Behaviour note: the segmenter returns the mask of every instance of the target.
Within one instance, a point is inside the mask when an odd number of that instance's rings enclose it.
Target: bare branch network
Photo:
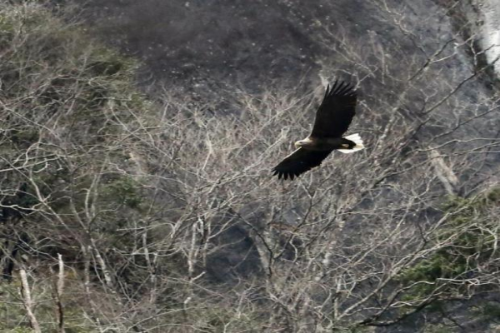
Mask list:
[[[361,93],[352,132],[361,132],[368,148],[355,155],[332,155],[322,166],[287,184],[272,178],[269,169],[291,149],[292,143],[307,134],[323,89],[304,92],[265,82],[258,93],[232,84],[201,97],[166,85],[153,102],[138,92],[133,82],[137,63],[87,38],[81,25],[55,17],[46,7],[31,1],[0,5],[0,262],[3,279],[1,283],[0,331],[25,327],[40,332],[379,332],[411,322],[420,325],[450,323],[452,329],[465,324],[454,319],[452,311],[493,293],[499,287],[499,209],[498,166],[500,146],[497,88],[484,89],[492,63],[484,63],[475,45],[478,36],[446,32],[438,34],[413,29],[419,16],[424,22],[417,26],[435,29],[454,7],[424,14],[418,6],[376,0],[366,6],[384,19],[373,23],[374,30],[364,33],[349,28],[347,9],[334,2],[323,5],[338,17],[340,24],[311,21],[312,41],[323,49],[316,80],[348,76]],[[394,39],[382,35],[388,28]]]

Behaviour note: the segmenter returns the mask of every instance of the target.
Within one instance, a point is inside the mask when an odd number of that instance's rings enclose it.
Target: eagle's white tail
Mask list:
[[[344,138],[354,142],[357,145],[350,149],[338,149],[339,152],[346,153],[351,153],[364,149],[363,141],[362,140],[359,134],[356,133],[348,136]]]

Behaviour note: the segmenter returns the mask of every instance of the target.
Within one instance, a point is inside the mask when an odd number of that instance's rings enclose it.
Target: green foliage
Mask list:
[[[17,327],[7,331],[10,333],[30,333],[34,332],[34,330],[30,328],[26,327]]]
[[[491,302],[489,302],[479,307],[479,312],[483,317],[489,319],[487,320],[491,320],[500,321],[500,304]]]
[[[22,130],[24,129],[13,130],[11,134],[10,135],[12,142],[18,145],[28,145],[38,140],[39,138],[39,133],[40,132],[35,129],[31,128],[29,128]]]
[[[142,185],[133,178],[115,171],[129,169],[127,139],[122,124],[129,123],[130,115],[147,111],[150,106],[136,89],[133,82],[136,62],[90,39],[79,25],[69,24],[35,1],[19,4],[0,4],[0,51],[2,58],[0,65],[0,98],[9,111],[1,115],[0,152],[4,158],[0,163],[0,168],[12,172],[4,172],[1,187],[7,194],[0,198],[3,203],[36,209],[25,216],[22,229],[14,232],[29,235],[29,244],[21,252],[39,246],[43,247],[43,261],[50,262],[50,255],[63,254],[65,262],[81,262],[81,249],[72,239],[84,240],[88,233],[101,238],[98,244],[104,248],[122,248],[130,245],[130,237],[117,233],[116,229],[127,224],[142,208]],[[24,308],[17,298],[17,289],[12,289],[8,299],[1,296],[0,318],[9,318],[9,322],[0,322],[0,331],[18,330],[28,332]],[[36,314],[45,333],[56,330],[54,305],[48,283],[47,290],[33,290],[37,305]],[[90,332],[79,304],[65,302],[66,332]],[[0,227],[0,236],[12,237],[12,231]],[[16,195],[20,184],[25,184],[25,196]],[[46,218],[55,213],[60,219]],[[14,276],[14,283],[3,288],[11,288],[17,280]],[[37,271],[32,278],[40,277]],[[85,214],[95,208],[90,215]]]
[[[431,294],[436,288],[436,281],[441,278],[454,278],[462,274],[467,271],[467,264],[463,257],[455,257],[450,253],[445,250],[438,251],[428,259],[424,259],[411,268],[407,269],[399,276],[399,280],[406,284],[418,283],[412,289],[411,293],[406,294],[404,300],[411,300],[416,298],[421,299]]]
[[[121,55],[115,51],[104,47],[96,49],[93,55],[92,62],[87,65],[87,69],[95,76],[111,76],[120,74],[126,72],[130,73],[130,70],[135,67],[135,62],[131,58],[127,58]]]
[[[197,331],[210,332],[223,332],[227,331],[234,332],[243,332],[255,333],[262,332],[262,324],[256,316],[250,316],[245,313],[236,313],[233,309],[217,306],[210,306],[212,307],[194,309],[186,313],[196,325]]]
[[[116,52],[90,40],[82,31],[78,25],[69,25],[62,22],[41,6],[33,4],[29,6],[10,6],[0,7],[0,42],[5,41],[3,48],[6,48],[0,66],[0,77],[3,87],[0,96],[7,98],[18,98],[28,94],[23,110],[27,119],[38,119],[48,116],[53,116],[59,112],[64,112],[66,125],[78,121],[81,128],[85,128],[84,123],[94,123],[105,124],[106,119],[102,109],[109,100],[118,101],[126,107],[131,95],[136,94],[132,83],[136,62],[120,55]],[[96,126],[95,131],[103,129]],[[134,101],[135,106],[140,106]]]
[[[123,134],[116,123],[125,122],[129,113],[123,110],[136,109],[145,110],[149,107],[142,96],[136,92],[133,82],[135,62],[91,40],[78,25],[70,25],[57,18],[45,7],[33,2],[28,1],[19,5],[0,5],[0,48],[2,52],[2,61],[0,65],[0,79],[2,86],[0,97],[6,104],[18,108],[11,111],[15,117],[9,117],[10,122],[2,124],[7,130],[0,131],[0,152],[10,160],[19,160],[19,166],[26,163],[20,158],[32,144],[38,144],[38,152],[29,157],[33,173],[32,178],[37,184],[44,196],[50,196],[55,209],[63,209],[68,198],[67,185],[72,183],[71,198],[79,210],[89,184],[83,174],[91,171],[93,164],[97,170],[109,155],[103,153],[103,149],[95,149],[98,146],[106,147]],[[138,208],[140,201],[136,184],[129,180],[103,187],[101,197],[106,202],[106,195],[128,207]],[[123,163],[123,154],[116,152],[117,160],[112,162],[118,164]],[[92,145],[97,153],[89,155],[88,150]],[[64,156],[58,160],[53,155]],[[61,145],[66,149],[61,152]]]
[[[492,225],[497,222],[486,219],[488,210],[496,206],[500,200],[500,189],[494,189],[488,192],[469,199],[458,197],[450,197],[442,206],[443,212],[451,215],[447,222],[436,234],[434,242],[447,244],[427,258],[422,260],[412,267],[403,271],[398,277],[399,281],[407,285],[415,284],[403,298],[407,300],[422,299],[432,294],[439,285],[439,279],[445,279],[464,280],[473,275],[475,270],[493,255],[495,251],[494,240],[500,234],[494,235],[484,230],[499,230]],[[458,286],[452,291],[461,293]],[[449,292],[451,287],[447,287]]]
[[[375,328],[373,327],[365,327],[361,326],[363,327],[355,327],[348,329],[333,330],[334,333],[373,333],[375,332]]]
[[[0,293],[1,297],[0,308],[0,332],[7,332],[26,333],[34,331],[29,326],[26,316],[26,312],[19,294],[19,290],[21,287],[19,279],[15,278],[11,284],[5,283],[0,284]],[[56,306],[52,298],[51,293],[46,290],[40,290],[35,288],[31,291],[37,302],[37,306],[35,309],[35,315],[41,326],[43,332],[57,332],[57,326],[54,317]],[[83,310],[76,303],[64,300],[63,298],[65,318],[65,332],[84,333],[93,331],[86,321]]]
[[[425,330],[424,328],[424,333],[453,333],[454,331],[454,330],[442,324],[432,325],[426,325]]]
[[[9,41],[13,38],[14,32],[14,23],[10,18],[9,16],[4,15],[0,15],[0,47],[5,47]]]
[[[103,184],[101,192],[104,196],[106,200],[112,202],[116,203],[121,206],[125,206],[134,209],[140,210],[140,206],[142,202],[141,187],[139,182],[128,176],[121,176],[104,185]]]

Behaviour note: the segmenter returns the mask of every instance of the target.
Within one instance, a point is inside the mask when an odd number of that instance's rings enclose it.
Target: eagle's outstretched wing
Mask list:
[[[357,95],[352,85],[336,80],[331,88],[328,86],[326,90],[324,98],[316,114],[316,117],[311,136],[317,138],[337,138],[342,136],[347,130],[355,114],[355,110]]]
[[[287,180],[289,178],[292,180],[297,176],[315,167],[319,166],[324,159],[332,152],[330,151],[315,151],[299,148],[289,155],[273,169],[273,175],[278,175],[278,179],[283,179]]]

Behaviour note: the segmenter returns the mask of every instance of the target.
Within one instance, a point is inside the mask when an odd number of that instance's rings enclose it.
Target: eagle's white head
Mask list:
[[[312,140],[309,138],[305,138],[307,139],[296,141],[294,144],[297,149],[303,147],[303,146],[307,146],[312,144]]]

